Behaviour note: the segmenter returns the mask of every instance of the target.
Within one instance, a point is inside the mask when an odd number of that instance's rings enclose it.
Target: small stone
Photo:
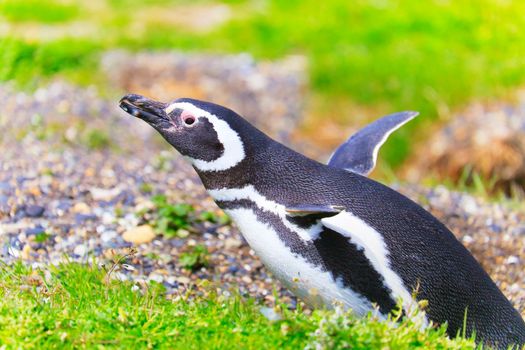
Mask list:
[[[30,248],[29,244],[26,244],[23,248],[21,252],[20,257],[25,260],[29,260],[30,258],[31,246]]]
[[[73,208],[73,212],[82,214],[86,214],[90,213],[90,208],[87,204],[83,202],[78,202],[80,203],[76,203]]]
[[[107,225],[114,223],[116,221],[116,217],[112,213],[106,212],[105,211],[102,215],[102,222]]]
[[[37,205],[29,205],[25,210],[26,215],[29,217],[35,217],[33,218],[41,217],[43,214],[45,210],[45,208],[41,206]]]
[[[117,232],[111,230],[103,233],[102,234],[100,237],[101,241],[104,242],[108,242],[114,239],[118,236]]]
[[[516,235],[525,235],[525,225],[521,225],[512,229],[512,233]]]
[[[32,228],[28,228],[25,232],[27,236],[32,236],[40,234],[45,233],[45,229],[41,226],[39,225]]]
[[[272,321],[278,321],[282,319],[281,315],[274,310],[273,308],[265,307],[261,307],[260,312],[261,314],[269,320]]]
[[[474,240],[474,238],[469,235],[465,235],[463,238],[463,242],[467,244],[472,243]]]
[[[178,248],[183,247],[186,243],[186,241],[182,239],[174,238],[175,239],[171,239],[170,242],[173,246]]]
[[[224,243],[226,249],[232,249],[239,248],[242,244],[243,243],[239,240],[234,238],[227,238]]]
[[[8,254],[14,257],[15,258],[19,258],[20,256],[21,251],[12,246],[9,246],[8,249]]]
[[[189,284],[191,280],[187,277],[183,276],[180,276],[176,278],[176,280],[177,282],[185,285]]]
[[[121,190],[121,189],[117,187],[115,188],[110,189],[98,188],[94,188],[90,189],[90,192],[94,200],[99,201],[103,200],[105,201],[109,201],[120,194]]]
[[[503,231],[502,227],[496,224],[493,224],[489,225],[489,228],[496,233],[499,233]]]
[[[77,245],[74,249],[73,253],[78,256],[83,257],[88,254],[88,249],[86,245],[84,245],[80,244],[82,245]]]
[[[234,273],[238,272],[239,269],[238,266],[234,265],[228,267],[228,272],[230,273]]]
[[[163,275],[152,273],[148,278],[149,281],[154,281],[158,283],[162,283],[164,279]]]
[[[78,224],[82,223],[86,221],[95,221],[97,218],[97,216],[92,214],[75,214],[75,222]]]
[[[8,193],[12,188],[10,184],[9,183],[0,181],[0,192]]]
[[[146,212],[155,208],[155,204],[152,202],[148,200],[143,200],[136,205],[134,209],[135,212]]]
[[[463,208],[467,214],[474,215],[476,214],[478,210],[478,206],[474,198],[470,197],[464,197],[463,200],[462,204]]]
[[[139,221],[139,219],[136,215],[132,213],[128,213],[122,218],[118,219],[118,224],[121,226],[123,226],[129,229],[133,229],[134,228],[138,225]]]
[[[30,188],[26,191],[31,195],[38,197],[42,195],[42,193],[39,187],[35,186]]]
[[[190,234],[191,233],[187,230],[183,229],[179,229],[177,232],[177,235],[181,238],[185,238],[189,236]]]
[[[71,204],[67,201],[60,201],[56,207],[56,211],[58,215],[62,216],[63,215],[71,208]]]
[[[169,276],[165,278],[165,282],[169,284],[172,287],[176,287],[177,285],[177,281],[175,277],[173,276]]]
[[[154,239],[156,235],[152,227],[148,225],[142,225],[130,229],[125,232],[122,237],[125,241],[130,242],[136,244],[149,243]]]

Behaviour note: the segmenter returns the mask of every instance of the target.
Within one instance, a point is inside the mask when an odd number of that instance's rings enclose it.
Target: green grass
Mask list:
[[[12,22],[20,22],[35,21],[45,23],[55,23],[68,21],[76,17],[79,11],[78,7],[73,4],[64,3],[63,1],[43,0],[0,0],[0,15]]]
[[[80,70],[87,74],[96,72],[97,66],[97,54],[102,46],[90,40],[66,38],[54,41],[38,43],[25,41],[26,40],[10,37],[5,38],[0,38],[0,81],[14,80],[23,85],[28,85],[40,83],[40,78],[53,76],[59,74],[65,74]]]
[[[83,265],[68,263],[54,268],[47,272],[31,269],[21,264],[9,267],[0,265],[0,344],[6,349],[97,348],[120,349],[143,348],[168,349],[289,349],[312,348],[395,349],[475,349],[472,341],[459,338],[453,341],[444,336],[444,328],[419,331],[419,325],[406,321],[400,323],[375,321],[372,317],[357,319],[341,311],[316,311],[311,315],[303,311],[288,311],[285,305],[280,304],[275,308],[281,319],[277,321],[267,320],[260,311],[261,307],[254,300],[236,295],[228,297],[216,294],[211,285],[206,296],[186,295],[170,300],[164,298],[161,285],[155,284],[136,290],[131,283],[113,281],[107,278],[105,271]]]
[[[230,223],[230,219],[224,214],[219,214],[209,211],[201,211],[197,213],[194,207],[187,203],[170,203],[165,195],[156,195],[151,198],[155,206],[155,210],[149,220],[157,233],[161,234],[167,237],[187,237],[190,233],[194,233],[198,231],[193,225],[198,223],[202,223],[206,222],[221,225],[225,225]],[[146,212],[137,214],[142,217]]]
[[[90,129],[85,133],[83,141],[88,148],[94,150],[98,150],[108,148],[111,144],[111,139],[107,132],[102,130],[96,129]]]
[[[407,0],[389,1],[328,1],[321,4],[317,1],[271,1],[266,10],[242,20],[227,25],[215,36],[219,46],[236,51],[247,50],[261,57],[277,57],[295,52],[307,54],[311,61],[310,75],[313,88],[325,97],[328,105],[337,95],[363,105],[380,106],[384,113],[399,110],[419,110],[422,116],[393,135],[393,140],[381,152],[390,164],[395,164],[404,159],[410,148],[411,133],[425,120],[445,117],[448,110],[463,105],[473,99],[503,96],[507,90],[525,83],[525,34],[519,28],[525,27],[525,17],[516,18],[513,14],[525,12],[525,3],[485,0],[474,3],[470,1],[427,1],[423,2]],[[340,111],[343,120],[351,118],[346,111]]]
[[[210,254],[205,245],[200,244],[195,246],[189,251],[181,254],[179,258],[179,263],[185,268],[190,270],[195,271],[201,268],[209,265],[209,258]]]
[[[426,127],[432,122],[448,118],[452,112],[472,100],[500,98],[507,98],[512,90],[525,84],[525,31],[525,17],[515,13],[525,13],[525,2],[488,0],[473,2],[469,0],[420,2],[410,0],[384,1],[366,0],[356,1],[332,0],[321,3],[312,0],[268,1],[263,7],[252,1],[224,1],[232,7],[234,19],[208,33],[197,33],[169,21],[161,21],[155,16],[146,19],[137,17],[143,11],[156,8],[177,14],[174,6],[184,6],[192,3],[182,1],[152,0],[145,2],[134,0],[109,0],[103,14],[89,9],[79,0],[73,0],[64,7],[76,6],[78,14],[74,18],[93,24],[100,31],[84,37],[47,40],[30,40],[15,32],[7,39],[0,39],[0,80],[14,80],[27,84],[38,84],[44,78],[60,74],[87,83],[100,81],[100,74],[96,74],[99,54],[105,50],[118,47],[134,50],[170,49],[201,50],[226,53],[247,51],[259,58],[279,58],[285,55],[298,53],[308,56],[312,92],[315,102],[312,123],[314,127],[328,118],[342,124],[350,124],[355,111],[369,111],[367,118],[375,118],[387,113],[400,110],[419,110],[422,116],[394,134],[381,152],[384,161],[393,166],[400,164],[410,152],[415,140],[427,138]],[[19,11],[41,15],[52,11],[58,3],[47,0],[38,5],[46,9],[39,11]],[[4,0],[4,6],[31,7],[36,0]],[[130,30],[137,21],[143,30]],[[199,6],[218,2],[201,0]],[[47,22],[44,17],[34,21]],[[16,16],[6,19],[16,22]]]

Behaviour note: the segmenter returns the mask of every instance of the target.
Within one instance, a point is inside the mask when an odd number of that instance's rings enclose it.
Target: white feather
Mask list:
[[[229,169],[233,167],[243,160],[245,157],[244,145],[238,133],[229,126],[227,122],[208,112],[203,110],[188,102],[178,102],[170,105],[164,110],[167,114],[171,113],[174,109],[180,108],[190,113],[196,118],[203,117],[207,119],[213,126],[218,136],[219,141],[221,142],[224,148],[223,154],[217,159],[210,161],[206,161],[199,159],[195,159],[190,157],[186,157],[195,167],[202,171],[220,171]]]
[[[372,159],[373,164],[372,167],[368,173],[362,175],[366,176],[375,168],[377,161],[378,154],[379,150],[383,145],[392,133],[399,129],[400,128],[414,118],[417,114],[415,115],[410,117],[401,122],[385,133],[381,139],[375,146],[373,150]]]
[[[227,188],[208,190],[208,192],[215,200],[222,201],[231,201],[245,199],[249,200],[255,204],[259,208],[265,211],[278,215],[279,217],[287,228],[295,232],[305,241],[316,239],[322,231],[322,224],[315,225],[307,229],[303,229],[286,219],[286,207],[283,205],[268,199],[257,191],[255,189],[252,185],[248,185],[242,188]]]
[[[292,253],[279,238],[274,230],[268,225],[258,220],[254,212],[248,209],[225,210],[235,222],[251,247],[270,271],[291,291],[310,305],[331,307],[335,304],[342,304],[345,308],[350,308],[359,316],[363,316],[374,309],[370,302],[364,297],[351,289],[344,286],[340,279],[334,280],[331,274],[310,263],[300,256]],[[385,319],[384,315],[377,313],[378,318]]]
[[[410,314],[417,309],[417,304],[414,300],[411,293],[405,286],[401,278],[396,272],[392,270],[387,246],[381,234],[361,219],[350,212],[344,211],[334,216],[321,219],[323,225],[349,238],[352,243],[356,244],[359,248],[363,249],[365,255],[375,269],[384,279],[386,285],[391,291],[391,297],[395,300],[401,300],[403,304],[403,308]]]

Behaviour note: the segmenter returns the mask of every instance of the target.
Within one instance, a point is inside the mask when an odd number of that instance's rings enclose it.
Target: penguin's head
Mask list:
[[[186,98],[177,99],[171,103],[158,102],[139,95],[131,94],[123,97],[120,102],[120,107],[128,113],[145,121],[153,127],[176,149],[191,162],[196,169],[202,172],[223,171],[234,167],[246,158],[247,149],[246,144],[241,135],[246,134],[249,129],[257,130],[233,111],[222,106],[198,100]]]

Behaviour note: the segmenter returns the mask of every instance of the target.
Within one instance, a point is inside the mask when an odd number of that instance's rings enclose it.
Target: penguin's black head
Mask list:
[[[233,167],[242,161],[246,156],[245,140],[240,137],[249,128],[253,128],[234,112],[222,106],[207,102],[185,98],[176,100],[169,104],[155,101],[139,95],[131,94],[123,97],[120,102],[120,107],[128,113],[145,121],[153,127],[175,148],[192,163],[197,170],[205,172],[226,170]]]

